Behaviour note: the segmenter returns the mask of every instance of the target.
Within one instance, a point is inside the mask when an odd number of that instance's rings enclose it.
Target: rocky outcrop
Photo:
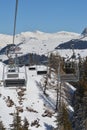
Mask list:
[[[85,36],[87,36],[87,26],[82,32],[81,34]]]

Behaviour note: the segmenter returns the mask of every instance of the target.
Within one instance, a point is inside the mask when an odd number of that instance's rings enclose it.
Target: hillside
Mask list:
[[[26,53],[30,53],[30,52],[32,53],[43,54],[53,50],[60,44],[66,42],[79,36],[79,34],[67,32],[61,31],[63,32],[51,33],[45,33],[38,31],[34,32],[24,32],[20,34],[17,34],[15,38],[15,44],[19,46],[21,49],[21,50],[24,54]],[[0,37],[0,45],[1,49],[7,45],[8,44],[12,44],[12,36],[1,34]]]
[[[56,47],[56,49],[61,48],[59,49],[64,49],[62,48],[66,49],[70,49],[72,44],[73,46],[74,44],[74,49],[87,49],[87,38],[86,29],[84,29],[82,33],[78,38],[69,40],[69,41],[63,43]]]
[[[55,124],[56,116],[55,110],[56,96],[56,91],[54,90],[49,89],[47,93],[48,93],[48,96],[46,96],[44,95],[42,90],[43,90],[41,83],[41,80],[43,80],[43,75],[37,75],[37,71],[35,70],[29,70],[27,66],[26,68],[27,72],[27,85],[24,87],[4,87],[2,82],[1,81],[0,88],[0,119],[3,123],[6,129],[6,130],[10,129],[10,127],[13,121],[13,116],[15,111],[16,113],[16,107],[19,111],[19,113],[21,117],[22,121],[23,121],[25,117],[26,117],[29,123],[29,129],[32,130],[50,130],[54,127],[56,127],[56,122]],[[75,89],[74,87],[68,84],[66,84],[66,89],[65,87],[66,92],[67,92],[73,96]],[[69,105],[71,98],[70,100],[70,96],[68,100],[68,98],[67,95],[65,95],[68,109],[69,109],[70,113],[74,112],[73,111],[73,109],[70,104]],[[1,71],[0,69],[1,76],[3,75],[3,65],[1,62],[0,65]],[[42,67],[40,66],[38,66],[38,69]],[[0,76],[0,81],[2,78],[2,76],[1,78]],[[33,123],[36,121],[38,123]],[[44,69],[43,65],[42,68]]]
[[[74,44],[74,48],[75,48],[76,55],[78,55],[78,53],[83,57],[87,56],[86,55],[86,51],[87,45],[86,46],[87,41],[87,37],[81,34],[74,33],[70,32],[60,31],[62,32],[52,33],[48,33],[37,31],[35,32],[22,32],[21,34],[17,34],[15,38],[15,45],[17,45],[19,49],[23,54],[20,55],[22,55],[30,53],[33,53],[39,55],[45,55],[43,54],[47,55],[47,53],[52,51],[56,51],[61,54],[60,55],[65,57],[68,53],[69,57],[72,53],[71,46],[71,44]],[[6,49],[9,44],[12,44],[12,39],[13,37],[8,35],[0,34],[0,50],[1,48],[0,54],[2,54],[6,52]],[[3,60],[6,59],[7,59],[6,56],[3,56]]]
[[[5,87],[2,81],[3,81],[3,66],[7,66],[0,62],[0,111],[0,121],[2,121],[6,129],[6,130],[10,129],[11,125],[13,122],[14,113],[15,113],[17,108],[19,110],[19,114],[21,118],[22,122],[23,125],[24,121],[25,116],[26,117],[29,123],[29,129],[34,130],[51,130],[56,127],[56,123],[55,122],[57,113],[55,112],[57,96],[57,91],[56,93],[57,87],[57,80],[56,76],[52,73],[51,78],[48,79],[47,94],[48,95],[43,95],[43,88],[45,80],[45,75],[38,75],[36,70],[41,69],[41,64],[38,66],[34,66],[37,68],[34,70],[29,70],[29,66],[26,66],[27,78],[27,82],[26,86],[22,87]],[[67,32],[62,31],[62,32],[53,33],[53,34],[37,31],[35,32],[24,32],[20,34],[17,34],[15,38],[15,45],[17,45],[18,52],[23,52],[19,55],[22,56],[31,53],[37,54],[38,56],[43,55],[47,55],[49,51],[50,52],[54,51],[58,52],[62,56],[72,55],[72,51],[70,48],[64,49],[66,48],[56,49],[55,48],[64,44],[64,45],[73,39],[73,41],[81,40],[83,41],[87,41],[87,37],[84,36],[79,34]],[[62,95],[62,99],[65,103],[69,112],[70,116],[72,116],[74,111],[74,110],[72,106],[72,99],[73,95],[76,90],[73,86],[68,83],[63,83],[61,91]],[[0,53],[1,55],[0,59],[4,60],[8,58],[5,54],[8,47],[9,49],[10,44],[12,44],[12,36],[1,34],[0,37],[0,42],[1,48]],[[75,51],[78,57],[78,52],[83,57],[87,56],[86,52],[87,50],[87,49],[83,49],[79,48],[81,49],[75,49]],[[46,66],[43,66],[42,67],[43,71],[45,67],[47,70]],[[25,60],[30,59],[27,56]],[[21,67],[20,66],[19,70],[23,68]],[[53,89],[50,88],[52,87]]]

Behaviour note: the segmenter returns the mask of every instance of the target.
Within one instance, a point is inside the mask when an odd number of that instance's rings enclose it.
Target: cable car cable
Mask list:
[[[15,37],[16,25],[17,16],[18,6],[18,0],[16,0],[15,13],[14,23],[13,36],[13,45],[14,43]]]

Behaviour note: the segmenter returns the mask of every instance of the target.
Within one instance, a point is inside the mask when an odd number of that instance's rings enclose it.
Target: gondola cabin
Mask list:
[[[31,71],[36,70],[36,66],[29,66],[29,70],[33,70]]]
[[[37,66],[37,75],[43,75],[47,74],[47,67],[43,65],[39,65],[41,66]]]
[[[7,64],[4,68],[3,79],[4,77],[4,86],[7,87],[13,87],[14,86],[15,87],[20,86],[18,87],[23,86],[27,85],[26,84],[26,80],[27,78],[26,77],[26,73],[25,66],[24,66],[20,68],[19,68],[15,66],[11,67],[8,65]]]

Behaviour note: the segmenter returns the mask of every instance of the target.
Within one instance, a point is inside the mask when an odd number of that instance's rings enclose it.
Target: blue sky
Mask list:
[[[86,28],[87,26],[87,0],[19,0],[18,7],[17,23],[16,30],[16,34],[19,33],[27,31],[34,31],[39,30],[45,32],[49,32],[51,33],[61,31],[68,31],[72,32],[81,33],[85,26]],[[14,10],[15,12],[15,1],[17,0],[0,0],[0,33],[7,34],[12,34],[13,32]]]

